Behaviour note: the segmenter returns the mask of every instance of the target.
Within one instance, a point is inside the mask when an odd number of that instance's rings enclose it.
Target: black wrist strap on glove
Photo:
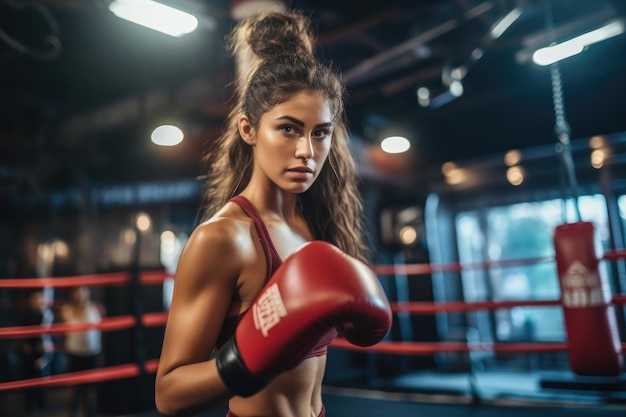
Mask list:
[[[253,395],[267,386],[267,383],[258,379],[250,373],[241,358],[235,338],[234,337],[222,346],[216,354],[216,363],[219,374],[227,388],[233,393],[238,396],[247,397]]]

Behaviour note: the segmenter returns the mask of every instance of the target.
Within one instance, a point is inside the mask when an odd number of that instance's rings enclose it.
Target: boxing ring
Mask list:
[[[399,314],[432,315],[542,306],[561,307],[564,312],[567,338],[565,342],[484,343],[470,340],[426,342],[393,340],[389,337],[375,346],[364,348],[355,347],[339,337],[332,343],[329,358],[337,351],[350,351],[404,358],[449,353],[469,355],[482,352],[503,355],[526,353],[566,353],[573,373],[612,384],[613,390],[623,395],[622,400],[595,404],[575,401],[575,393],[567,401],[543,401],[539,398],[482,397],[470,369],[465,377],[470,381],[471,395],[434,395],[380,387],[371,388],[325,385],[325,403],[330,416],[349,416],[367,413],[372,416],[457,415],[500,416],[506,406],[506,413],[514,416],[531,414],[557,416],[626,415],[626,382],[623,371],[623,357],[626,345],[617,332],[615,316],[626,304],[626,294],[608,294],[599,265],[626,259],[626,250],[609,251],[597,256],[593,244],[593,227],[589,228],[590,222],[558,226],[555,235],[555,256],[476,263],[376,265],[372,268],[380,278],[402,274],[414,280],[438,272],[457,272],[480,269],[499,268],[548,262],[556,265],[562,293],[559,299],[502,301],[458,302],[398,301],[390,300],[395,319]],[[17,396],[22,390],[39,387],[57,392],[75,384],[124,382],[144,386],[141,398],[131,411],[138,415],[158,416],[153,407],[145,407],[152,402],[154,377],[158,364],[158,357],[146,355],[144,335],[147,329],[162,330],[167,320],[167,311],[144,311],[141,303],[134,303],[135,308],[128,314],[105,317],[98,323],[11,326],[0,328],[0,343],[44,334],[59,335],[94,329],[107,334],[129,330],[133,336],[127,346],[134,360],[124,363],[107,364],[95,369],[77,372],[63,372],[40,378],[0,380],[0,397]],[[133,268],[123,272],[80,276],[0,279],[0,291],[22,290],[42,288],[70,288],[78,286],[103,287],[125,287],[133,297],[141,297],[142,289],[159,287],[174,277],[165,271],[143,271]],[[19,412],[3,399],[0,415],[12,416]],[[224,416],[225,406],[204,415],[209,416]],[[50,415],[64,415],[58,410],[51,410]],[[106,411],[103,415],[121,415]]]

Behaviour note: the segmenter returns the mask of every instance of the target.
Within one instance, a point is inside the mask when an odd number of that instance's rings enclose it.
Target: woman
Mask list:
[[[313,58],[309,21],[295,12],[272,12],[253,18],[238,25],[231,36],[231,49],[237,58],[236,102],[219,145],[210,156],[208,206],[204,221],[194,230],[180,258],[156,381],[156,406],[164,415],[191,415],[229,401],[229,416],[249,417],[254,416],[308,417],[324,416],[321,388],[325,368],[327,346],[337,334],[331,324],[317,334],[303,330],[292,311],[284,311],[283,321],[291,321],[293,335],[287,335],[283,362],[278,342],[273,353],[271,336],[254,341],[255,335],[243,334],[244,323],[253,327],[250,310],[261,311],[259,301],[275,279],[300,279],[300,275],[316,275],[303,262],[319,255],[318,263],[336,255],[333,251],[309,245],[307,255],[296,258],[299,249],[312,241],[326,241],[350,257],[339,257],[339,264],[348,259],[348,273],[337,276],[352,275],[352,264],[365,259],[361,221],[361,202],[357,189],[354,163],[350,156],[344,119],[343,90],[337,74]],[[357,277],[351,290],[362,295],[366,305],[354,308],[375,310],[374,319],[368,319],[379,332],[366,332],[371,344],[381,339],[390,327],[390,316],[386,299],[379,287],[371,294],[359,286],[360,280],[375,280],[356,265]],[[254,374],[249,364],[258,361],[276,369],[272,374]],[[313,281],[282,286],[284,292],[295,286],[316,286]],[[284,273],[281,264],[302,269],[300,273]],[[291,295],[282,293],[288,306]],[[318,285],[333,286],[333,281]]]
[[[64,343],[67,356],[67,372],[75,372],[94,369],[98,367],[102,351],[101,331],[96,328],[84,331],[73,331],[66,334]],[[82,324],[86,323],[99,324],[106,313],[103,305],[91,299],[91,289],[86,286],[78,286],[71,289],[70,298],[61,308],[61,315],[63,322],[71,324]],[[93,384],[81,384],[68,387],[66,402],[69,416],[72,417],[80,414],[81,408],[87,417],[95,416],[97,407],[96,388]]]
[[[54,357],[54,345],[51,336],[45,333],[39,335],[23,339],[21,345],[23,379],[37,378],[50,375],[51,371],[51,363]],[[23,321],[23,325],[30,326],[39,325],[37,326],[47,327],[54,323],[55,319],[54,313],[50,307],[50,302],[43,289],[35,289],[28,297],[28,308]],[[27,414],[38,412],[44,412],[47,406],[46,401],[46,393],[44,388],[40,386],[36,386],[31,388],[27,388],[25,392],[25,409]]]

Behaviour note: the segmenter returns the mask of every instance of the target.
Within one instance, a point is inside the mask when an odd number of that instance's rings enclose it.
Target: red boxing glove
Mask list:
[[[350,342],[359,346],[369,346],[377,343],[385,337],[391,327],[392,315],[387,298],[375,274],[363,263],[347,255],[331,244],[320,241],[313,241],[304,245],[282,263],[240,322],[234,336],[216,353],[216,361],[219,374],[229,390],[238,396],[250,396],[261,390],[277,375],[298,365],[315,346],[319,339],[334,327]]]

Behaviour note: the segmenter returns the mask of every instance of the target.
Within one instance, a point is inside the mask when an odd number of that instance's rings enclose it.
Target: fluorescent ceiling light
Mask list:
[[[543,66],[549,65],[561,60],[580,53],[589,45],[605,40],[623,33],[625,28],[623,21],[615,21],[602,27],[569,40],[565,42],[548,47],[542,48],[533,53],[533,61],[537,64]]]
[[[151,135],[151,141],[156,144],[162,146],[173,146],[177,145],[183,141],[184,135],[181,129],[176,126],[172,125],[161,125],[154,130]]]
[[[495,39],[500,37],[520,16],[522,12],[521,8],[516,8],[512,10],[497,23],[490,31],[491,36]]]
[[[384,152],[394,154],[399,153],[403,153],[409,150],[411,145],[408,139],[404,137],[400,136],[392,136],[386,138],[382,140],[381,144],[381,148]]]
[[[198,19],[190,14],[151,0],[115,0],[109,4],[109,10],[117,16],[132,22],[175,37],[179,37],[195,30],[198,26]]]

